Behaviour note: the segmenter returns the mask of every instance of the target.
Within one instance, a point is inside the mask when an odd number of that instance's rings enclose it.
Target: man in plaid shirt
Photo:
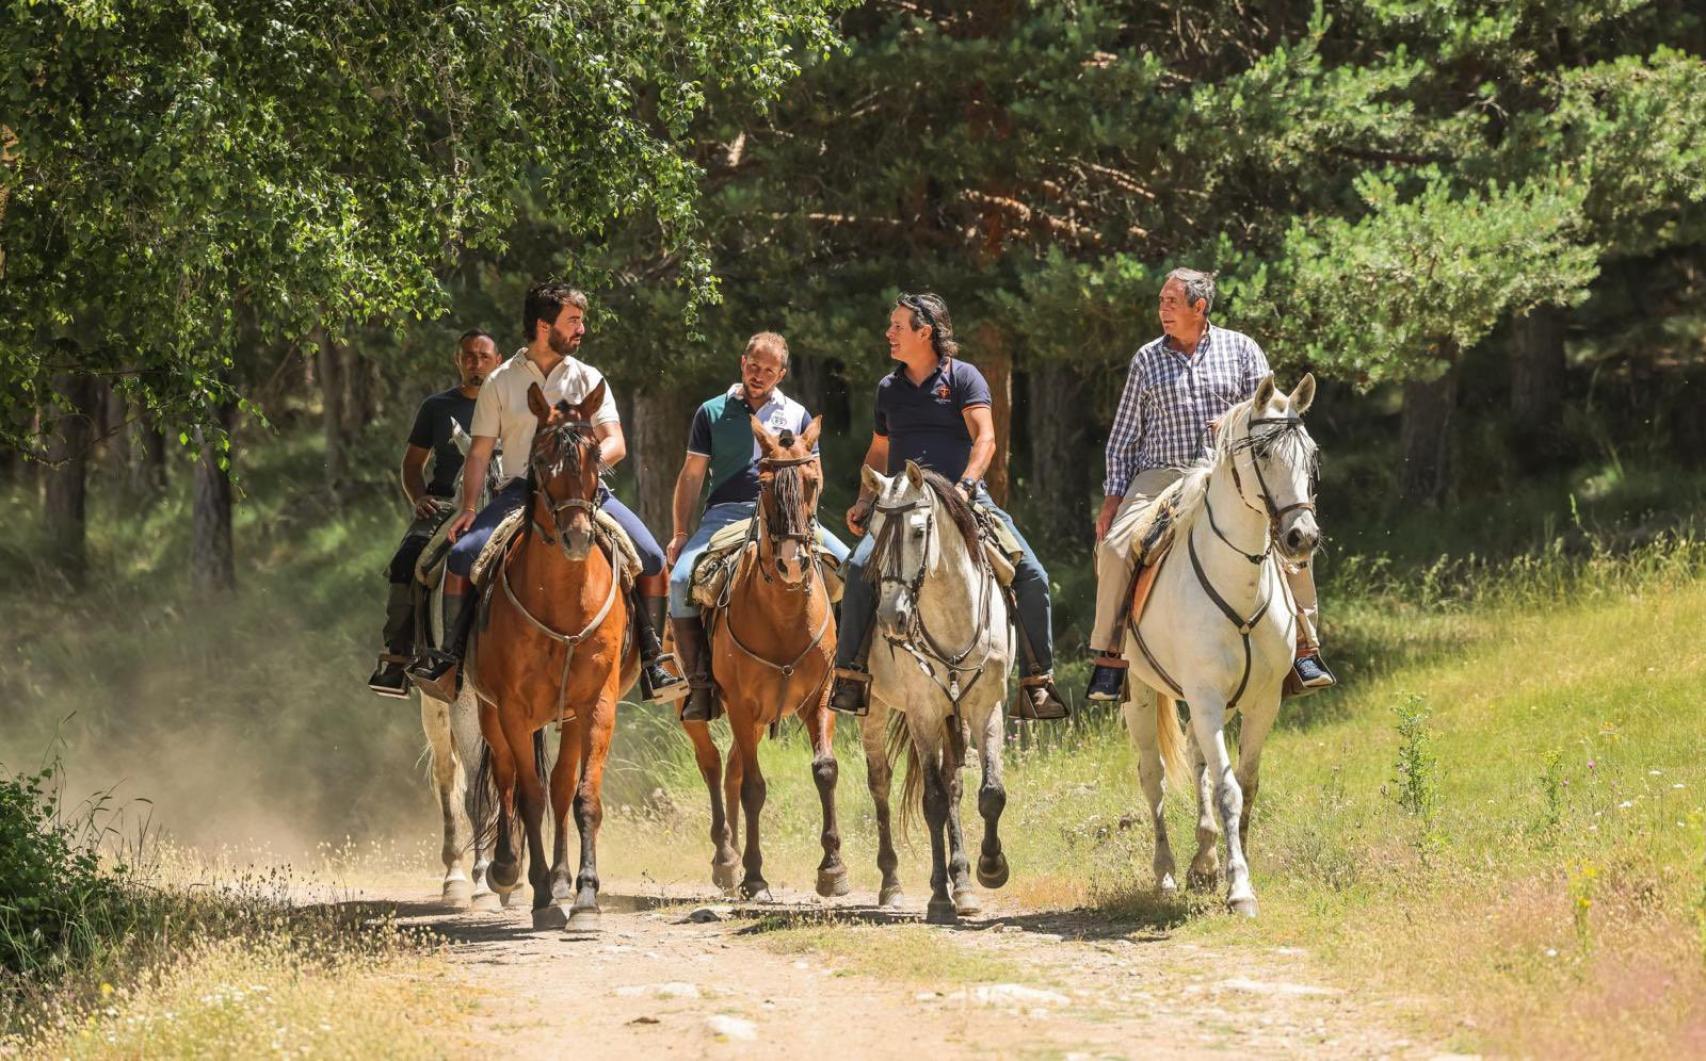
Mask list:
[[[1164,335],[1141,348],[1131,361],[1128,377],[1106,447],[1105,497],[1096,521],[1098,591],[1096,616],[1090,646],[1097,655],[1088,693],[1090,700],[1117,701],[1123,697],[1126,663],[1120,656],[1133,576],[1134,530],[1146,505],[1190,466],[1210,453],[1215,424],[1230,407],[1250,398],[1270,369],[1259,344],[1241,333],[1214,326],[1207,320],[1215,292],[1213,275],[1185,268],[1170,272],[1160,294],[1159,313]],[[1321,661],[1315,632],[1316,592],[1308,567],[1287,575],[1301,613],[1296,679],[1305,689],[1334,685],[1334,678]]]

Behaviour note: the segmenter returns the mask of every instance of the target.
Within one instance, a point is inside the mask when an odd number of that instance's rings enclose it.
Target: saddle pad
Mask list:
[[[615,564],[625,589],[630,589],[641,572],[641,563],[637,550],[630,537],[613,518],[603,511],[598,511],[595,526],[595,539],[613,557],[619,557]],[[491,574],[507,551],[509,544],[524,525],[528,515],[528,508],[523,506],[506,517],[493,532],[473,565],[471,577],[476,585],[486,585]]]
[[[448,502],[441,506],[438,526],[421,551],[414,570],[414,578],[421,584],[429,587],[437,584],[441,577],[449,553],[448,529],[450,521],[448,509],[452,507]]]
[[[694,565],[689,586],[689,598],[708,611],[714,611],[722,606],[724,593],[742,554],[745,541],[743,537],[731,547],[725,547],[719,554],[710,546]],[[820,544],[818,548],[820,567],[828,599],[832,604],[841,601],[844,591],[844,579],[842,575],[842,563],[825,547]],[[711,540],[714,544],[723,532],[719,531]],[[745,525],[751,521],[740,521]]]

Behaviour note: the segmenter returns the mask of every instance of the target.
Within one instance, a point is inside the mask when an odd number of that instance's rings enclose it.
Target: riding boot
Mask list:
[[[368,680],[368,686],[378,695],[389,698],[407,698],[410,683],[403,667],[412,660],[414,617],[413,589],[408,583],[389,585],[384,632],[385,651],[379,655],[377,666]]]
[[[446,616],[455,616],[442,647],[426,648],[406,671],[423,692],[445,702],[455,702],[460,692],[462,675],[460,666],[478,607],[478,593],[473,592],[459,594],[444,593],[444,611]]]
[[[689,685],[681,678],[671,674],[663,665],[665,661],[673,661],[673,657],[665,653],[657,632],[663,625],[667,606],[667,596],[638,596],[638,606],[633,608],[634,636],[641,655],[640,683],[643,700],[666,703],[689,696]]]
[[[675,636],[675,643],[682,669],[687,677],[689,691],[683,703],[680,716],[682,721],[708,722],[715,718],[717,713],[709,671],[709,645],[702,619],[696,616],[688,618],[671,617],[671,623]]]
[[[1019,684],[1020,695],[1014,704],[1013,717],[1020,720],[1058,720],[1067,718],[1070,714],[1067,706],[1059,697],[1054,685],[1052,671],[1021,678]]]

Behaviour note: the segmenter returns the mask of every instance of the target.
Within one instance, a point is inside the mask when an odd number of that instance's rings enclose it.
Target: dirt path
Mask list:
[[[1431,1056],[1437,1052],[1392,1030],[1400,1022],[1392,1004],[1320,985],[1304,952],[1239,949],[1235,957],[1079,912],[1042,913],[997,906],[951,930],[923,927],[917,911],[898,915],[873,909],[869,894],[831,902],[783,893],[778,904],[695,904],[689,894],[619,885],[605,889],[603,931],[593,938],[533,929],[524,902],[500,913],[450,913],[437,902],[388,894],[404,923],[429,927],[449,938],[452,965],[470,983],[470,1038],[505,1057],[778,1057],[804,1050],[807,1057],[1103,1056]],[[941,976],[917,967],[920,954],[941,959]]]

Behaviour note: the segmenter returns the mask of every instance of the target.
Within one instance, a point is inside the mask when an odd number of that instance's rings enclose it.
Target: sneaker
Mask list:
[[[869,710],[869,675],[852,668],[837,668],[832,692],[829,701],[830,708],[836,712],[856,716],[865,716]]]
[[[377,694],[383,697],[399,699],[407,699],[410,686],[410,681],[401,663],[389,661],[381,661],[367,681],[368,687]]]
[[[1317,689],[1330,687],[1337,684],[1335,677],[1322,661],[1318,652],[1311,652],[1297,658],[1294,662],[1293,671],[1300,686],[1305,689]]]
[[[1086,695],[1087,700],[1105,702],[1119,702],[1124,699],[1126,675],[1126,668],[1097,664],[1093,669]]]
[[[672,656],[660,655],[654,660],[642,663],[640,675],[641,693],[646,702],[671,703],[688,697],[690,691],[688,681],[672,674],[663,666],[664,660],[672,660]]]

